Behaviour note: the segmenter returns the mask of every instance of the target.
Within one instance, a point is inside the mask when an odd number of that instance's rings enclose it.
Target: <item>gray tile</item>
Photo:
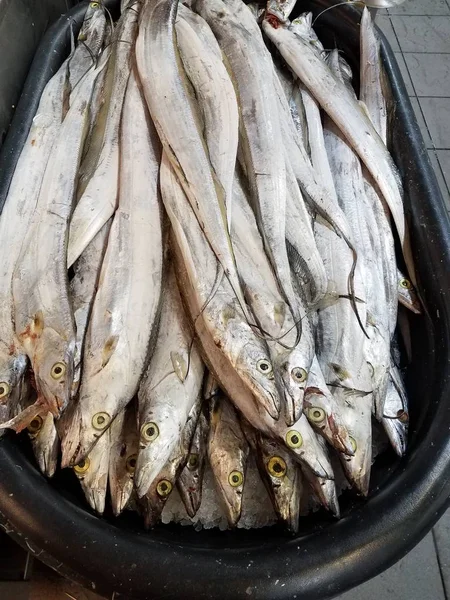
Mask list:
[[[450,54],[433,54],[413,53],[404,55],[417,96],[439,96],[450,97]]]
[[[415,93],[404,57],[402,53],[396,51],[395,56],[398,63],[407,91],[408,95],[411,96],[415,95]]]
[[[444,592],[440,575],[433,539],[430,533],[410,553],[395,565],[383,573],[355,589],[340,596],[335,600],[445,600]]]
[[[438,182],[442,195],[444,201],[448,210],[450,210],[450,198],[448,189],[448,185],[450,182],[450,151],[444,151],[428,150],[428,154]],[[448,561],[448,581],[450,585],[450,539],[449,537],[447,549],[448,553],[447,559]],[[443,167],[445,163],[445,157],[441,159],[438,155],[443,152],[447,152],[449,155],[447,158],[447,167]],[[443,174],[444,168],[447,168],[447,179],[444,178]],[[448,526],[450,529],[450,519],[449,517]],[[450,586],[449,584],[448,589],[450,595]]]
[[[436,153],[445,180],[446,186],[447,195],[446,199],[444,193],[444,198],[447,202],[450,211],[450,150],[437,150]],[[448,541],[448,572],[447,572],[449,584],[450,582],[450,516],[448,519],[449,536]],[[450,585],[448,586],[448,595],[450,598]]]
[[[450,52],[450,16],[409,16],[395,15],[390,18],[402,51],[407,52],[416,52],[445,53]]]
[[[383,16],[377,17],[376,22],[386,37],[393,51],[396,52],[400,51],[400,47],[399,47],[391,21],[389,16]]]
[[[448,510],[436,525],[434,528],[434,534],[442,576],[447,597],[450,597],[450,510]],[[450,156],[447,157],[448,173],[447,180],[450,184]]]
[[[396,14],[409,15],[450,15],[450,9],[445,0],[407,0],[402,4],[395,7],[389,8],[388,12],[392,15]]]
[[[419,102],[422,109],[426,124],[430,134],[434,147],[440,149],[446,149],[450,148],[450,98],[419,98]]]
[[[413,107],[416,118],[424,140],[425,144],[427,148],[432,148],[432,141],[430,136],[420,108],[419,101],[414,97],[410,99],[411,103]]]

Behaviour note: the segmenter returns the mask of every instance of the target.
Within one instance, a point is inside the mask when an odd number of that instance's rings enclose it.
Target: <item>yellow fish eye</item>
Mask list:
[[[91,7],[89,8],[95,9],[100,8],[100,3],[98,2],[91,2],[89,6]]]
[[[351,447],[354,453],[357,449],[357,444],[355,439],[353,437],[349,436],[349,439]]]
[[[62,378],[66,372],[66,367],[65,363],[61,362],[56,362],[51,369],[51,377],[56,380],[58,380]]]
[[[272,373],[273,369],[271,363],[266,359],[260,359],[257,363],[257,368],[259,372],[263,374],[268,376]]]
[[[137,459],[137,454],[132,454],[134,455],[129,456],[126,462],[126,470],[131,474],[135,472]]]
[[[103,430],[109,425],[110,421],[110,417],[108,413],[104,412],[99,412],[94,415],[92,419],[92,424],[93,428],[100,431]]]
[[[233,487],[238,487],[242,485],[244,480],[244,477],[242,472],[238,471],[232,471],[229,475],[228,480],[229,484]]]
[[[9,395],[10,391],[10,387],[8,383],[6,382],[0,382],[0,399],[2,399]]]
[[[408,279],[404,278],[400,280],[400,286],[405,289],[409,290],[412,288],[412,284],[411,283]]]
[[[298,431],[294,430],[289,430],[286,435],[286,442],[289,447],[294,449],[297,448],[301,447],[303,443],[303,440],[301,435]]]
[[[304,369],[299,367],[296,367],[292,369],[291,374],[294,380],[299,383],[306,381],[307,377],[307,373]]]
[[[141,428],[141,438],[146,442],[151,442],[155,440],[159,435],[159,429],[155,422],[149,422],[144,424]]]
[[[163,479],[162,480],[158,482],[156,489],[158,495],[162,498],[167,498],[171,492],[173,488],[172,484],[169,480]]]
[[[267,470],[269,473],[271,475],[278,478],[282,478],[286,475],[287,467],[286,463],[283,458],[276,456],[272,456],[269,460],[267,464]]]
[[[318,407],[310,407],[308,410],[308,416],[309,420],[315,423],[319,423],[323,421],[325,419],[326,415],[325,411],[322,408]]]
[[[198,466],[199,462],[199,458],[198,454],[192,453],[188,456],[187,466],[189,470],[193,470]]]
[[[41,429],[43,424],[43,420],[41,416],[36,416],[31,422],[28,427],[27,429],[30,435],[36,435]]]
[[[85,458],[87,459],[82,460],[76,465],[73,468],[73,469],[77,475],[81,475],[85,473],[89,470],[90,466],[90,462],[89,458]]]

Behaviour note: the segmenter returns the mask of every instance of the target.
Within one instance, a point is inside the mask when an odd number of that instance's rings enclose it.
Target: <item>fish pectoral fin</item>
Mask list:
[[[102,353],[102,369],[107,365],[117,346],[118,340],[118,336],[110,336],[107,340],[103,348]]]

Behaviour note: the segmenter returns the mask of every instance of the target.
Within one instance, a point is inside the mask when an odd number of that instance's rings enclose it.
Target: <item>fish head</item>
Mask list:
[[[37,388],[39,393],[55,417],[59,416],[65,409],[70,401],[73,381],[75,344],[74,340],[68,340],[51,327],[44,327],[36,343],[33,365]]]
[[[28,435],[31,441],[35,455],[41,471],[50,478],[55,474],[58,462],[59,448],[59,440],[54,422],[54,416],[50,413],[42,416],[38,415],[31,421],[27,429]]]
[[[400,272],[398,275],[398,298],[400,303],[413,312],[417,314],[422,314],[421,305],[416,291],[411,281],[407,278]]]
[[[124,443],[118,456],[111,460],[111,464],[114,460],[114,470],[110,465],[109,475],[111,502],[114,514],[117,516],[122,512],[127,505],[133,491],[134,483],[134,474],[136,469],[137,459],[136,449]]]
[[[73,469],[82,487],[86,498],[90,506],[99,514],[103,514],[105,506],[106,495],[108,482],[108,472],[110,452],[110,442],[109,435],[104,435],[92,449],[88,456],[78,462],[78,463]]]
[[[280,22],[285,23],[288,19],[296,3],[296,0],[268,0],[266,8],[267,13],[275,16]]]
[[[245,481],[245,462],[238,461],[233,465],[234,461],[228,460],[224,460],[220,468],[216,473],[216,484],[220,487],[222,504],[230,527],[235,527],[240,519],[242,507],[242,499]]]
[[[78,36],[78,41],[83,42],[89,38],[91,33],[95,31],[100,21],[104,20],[105,8],[102,1],[91,1],[89,4],[85,14],[84,20]]]
[[[278,419],[281,408],[281,402],[275,379],[273,364],[270,358],[268,349],[262,340],[253,335],[248,337],[247,342],[243,344],[237,357],[235,365],[236,369],[243,381],[245,381],[256,398],[260,406],[266,410],[273,419]]]
[[[292,21],[289,27],[291,31],[292,31],[304,40],[309,43],[320,56],[325,54],[324,48],[312,26],[312,13],[308,12],[300,15]]]
[[[174,488],[176,480],[176,472],[169,462],[158,474],[147,493],[141,499],[144,510],[144,518],[146,527],[152,527],[159,521],[165,505]]]
[[[13,349],[12,351],[3,349],[0,352],[0,408],[6,407],[3,411],[5,418],[4,420],[0,418],[1,422],[8,419],[14,410],[20,405],[22,400],[28,389],[25,382],[25,375],[28,363],[26,355],[20,353]]]
[[[278,388],[284,399],[285,415],[286,422],[290,427],[299,419],[302,411],[304,394],[308,375],[309,362],[305,356],[295,348],[293,351],[289,351],[278,354],[273,360],[275,377]]]

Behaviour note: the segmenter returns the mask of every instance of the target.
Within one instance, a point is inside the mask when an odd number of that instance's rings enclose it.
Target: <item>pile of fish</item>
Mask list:
[[[337,49],[326,52],[313,30],[311,13],[288,21],[295,1],[270,0],[265,11],[237,0],[193,0],[189,7],[176,0],[122,0],[122,16],[115,25],[101,2],[91,2],[72,53],[47,85],[16,168],[1,218],[0,405],[1,429],[27,430],[41,470],[51,477],[59,466],[74,470],[93,509],[103,514],[108,490],[115,515],[130,507],[140,511],[149,527],[159,521],[171,492],[177,488],[187,518],[193,519],[201,506],[203,481],[231,527],[253,510],[245,501],[246,486],[257,490],[261,480],[269,493],[255,501],[296,531],[302,506],[311,506],[310,498],[339,516],[335,477],[339,472],[360,495],[367,495],[372,461],[372,427],[383,429],[398,455],[406,451],[408,403],[397,361],[396,327],[399,301],[413,312],[420,312],[410,243],[404,215],[402,182],[386,145],[389,132],[384,76],[376,32],[366,9],[361,18],[361,89],[353,90],[351,69]],[[403,252],[404,275],[399,272],[394,248],[396,237]]]

